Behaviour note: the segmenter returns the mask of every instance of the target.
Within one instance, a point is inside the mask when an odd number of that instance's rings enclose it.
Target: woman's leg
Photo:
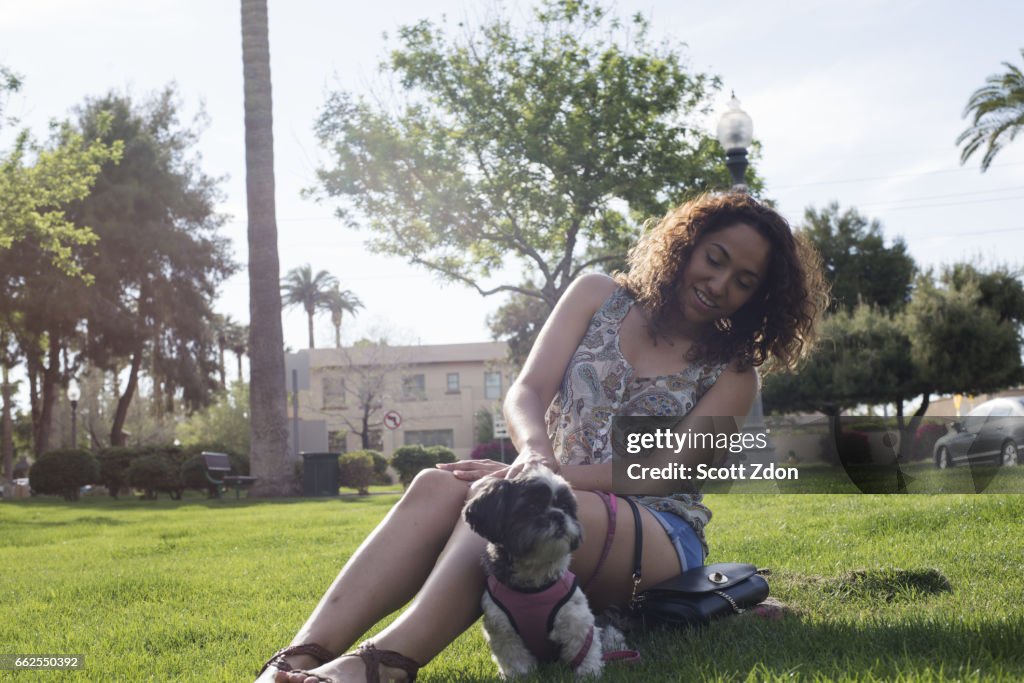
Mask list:
[[[426,469],[418,475],[400,500],[346,563],[309,618],[292,640],[290,644],[316,643],[335,653],[343,653],[362,634],[383,617],[398,609],[411,599],[424,583],[450,536],[465,502],[469,485],[448,472]],[[288,658],[289,665],[298,668],[314,666],[320,663],[309,657],[297,655]],[[273,680],[273,675],[268,672],[267,679]]]
[[[481,562],[481,554],[486,542],[459,520],[433,571],[409,608],[373,640],[378,649],[396,651],[423,664],[431,660],[479,617],[484,578]],[[626,605],[630,596],[635,533],[632,517],[621,512],[630,509],[623,503],[617,520],[615,542],[597,578],[588,590],[588,598],[595,612],[611,604]],[[579,519],[584,528],[584,543],[573,555],[572,570],[584,583],[594,571],[606,537],[608,520],[604,502],[593,492],[577,492]],[[641,508],[644,534],[643,577],[641,589],[679,573],[679,564],[674,548],[659,524],[647,510]],[[362,682],[366,680],[362,662],[355,657],[345,657],[314,670],[339,682]],[[303,683],[305,679],[298,673],[290,677],[280,676],[278,680],[290,683]],[[404,675],[399,670],[382,667],[384,674],[403,681]]]

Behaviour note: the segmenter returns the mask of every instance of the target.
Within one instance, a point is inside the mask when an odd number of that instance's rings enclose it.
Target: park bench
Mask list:
[[[236,493],[236,500],[240,498],[240,489],[249,487],[256,481],[257,477],[242,475],[229,475],[231,468],[230,458],[226,453],[202,452],[205,462],[205,474],[208,481],[214,488],[218,499],[222,498],[222,487],[233,486]],[[220,478],[215,478],[215,474],[220,474]]]

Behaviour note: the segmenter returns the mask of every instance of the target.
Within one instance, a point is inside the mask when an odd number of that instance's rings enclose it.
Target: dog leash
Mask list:
[[[594,491],[604,502],[608,516],[608,527],[603,548],[598,560],[594,573],[582,587],[584,590],[599,576],[612,547],[616,531],[618,502],[616,496],[612,493],[601,491]],[[603,652],[602,661],[619,661],[623,663],[634,663],[640,661],[640,654],[638,650],[625,649],[615,651]],[[593,642],[593,628],[592,626],[583,645],[571,664],[571,668],[575,670],[583,661]],[[639,556],[635,561],[635,568],[633,576],[634,584],[634,594],[639,581]],[[635,505],[627,496],[626,501],[635,509]],[[633,518],[638,522],[640,516],[636,513]]]

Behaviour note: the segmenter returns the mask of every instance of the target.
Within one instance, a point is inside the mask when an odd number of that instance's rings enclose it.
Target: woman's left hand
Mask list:
[[[510,465],[491,460],[463,460],[452,463],[438,463],[436,468],[451,472],[457,478],[466,481],[475,481],[487,476],[504,477]]]

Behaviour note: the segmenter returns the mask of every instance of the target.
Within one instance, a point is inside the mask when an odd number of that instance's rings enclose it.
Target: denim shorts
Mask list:
[[[675,549],[679,559],[681,572],[704,565],[704,558],[702,545],[695,531],[690,524],[680,517],[669,512],[658,511],[644,506],[656,518],[666,531]]]

